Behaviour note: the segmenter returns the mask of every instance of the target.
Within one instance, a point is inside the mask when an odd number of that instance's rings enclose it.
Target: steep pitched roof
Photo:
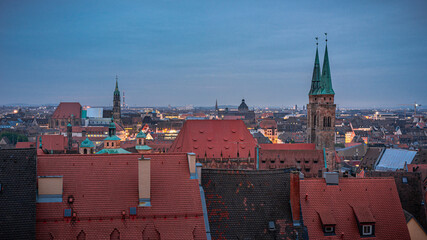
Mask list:
[[[212,238],[213,239],[296,239],[297,233],[301,238],[303,234],[301,230],[293,227],[292,215],[290,204],[290,174],[284,170],[263,171],[243,170],[224,170],[202,169],[202,185],[205,191],[207,207]],[[274,222],[275,231],[269,231],[269,222]]]
[[[79,102],[61,102],[56,109],[52,116],[52,118],[70,118],[72,114],[76,119],[81,118],[81,112],[82,108]]]
[[[7,150],[0,150],[0,182],[1,186],[0,215],[0,239],[35,239],[36,219],[36,149],[9,149]]]
[[[107,239],[115,228],[123,239],[140,239],[143,232],[154,239],[160,235],[161,239],[194,239],[206,239],[206,234],[200,193],[197,179],[191,179],[186,154],[147,154],[143,156],[151,159],[151,207],[138,207],[138,159],[142,156],[138,154],[106,155],[44,155],[38,157],[38,176],[63,176],[63,201],[59,203],[37,203],[37,239],[43,239],[48,238],[50,232],[57,239],[73,239],[83,230],[87,238]],[[77,214],[77,220],[71,223],[64,218],[64,209],[69,209],[70,205]],[[129,216],[130,207],[136,207],[136,217]],[[67,198],[72,195],[75,202],[71,205],[67,203]],[[122,211],[126,212],[126,218],[122,221]]]
[[[320,63],[319,62],[318,48],[316,46],[316,53],[314,66],[313,71],[311,86],[310,90],[309,95],[316,95],[318,90],[319,90],[319,87],[321,75]]]
[[[194,152],[198,158],[202,158],[206,155],[207,158],[219,158],[221,155],[225,158],[235,158],[239,155],[240,158],[255,157],[255,152],[256,142],[255,140],[246,127],[243,121],[239,120],[187,120],[170,148],[170,152]]]
[[[367,237],[361,237],[358,227],[357,220],[362,221],[375,221],[375,236],[368,239],[410,239],[409,234],[397,191],[394,179],[351,178],[339,178],[339,185],[326,185],[325,179],[307,179],[300,181],[300,199],[303,218],[308,230],[309,239],[352,239],[364,239]],[[335,235],[325,237],[322,227],[318,212],[324,210],[329,210],[336,220]]]
[[[260,128],[264,129],[269,128],[277,128],[277,122],[275,120],[271,119],[263,119],[259,124]]]

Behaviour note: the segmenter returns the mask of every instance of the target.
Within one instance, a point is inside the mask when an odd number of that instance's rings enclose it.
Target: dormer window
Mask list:
[[[368,236],[373,235],[373,225],[362,225],[362,236]]]
[[[334,234],[335,234],[335,226],[333,225],[326,225],[326,227],[325,225],[323,229],[325,234],[325,235]]]
[[[402,183],[407,184],[408,184],[408,180],[407,177],[402,177]]]

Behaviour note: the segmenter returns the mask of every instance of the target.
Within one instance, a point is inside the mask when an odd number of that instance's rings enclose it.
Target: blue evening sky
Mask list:
[[[427,1],[201,1],[116,1],[1,0],[0,8],[0,105],[14,103],[40,104],[57,103],[61,101],[78,101],[83,105],[112,105],[115,75],[119,75],[119,88],[126,93],[126,102],[131,106],[175,106],[191,104],[198,106],[213,106],[217,98],[219,104],[238,105],[243,97],[249,106],[285,106],[307,104],[315,51],[315,35],[320,37],[319,50],[322,65],[324,50],[324,32],[328,33],[328,44],[333,86],[336,93],[336,103],[342,107],[364,107],[387,106],[417,102],[427,105]]]

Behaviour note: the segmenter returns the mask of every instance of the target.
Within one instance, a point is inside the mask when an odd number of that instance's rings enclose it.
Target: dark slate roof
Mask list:
[[[360,169],[365,169],[365,168],[370,170],[373,169],[374,165],[380,156],[380,155],[384,148],[378,147],[369,147],[367,151],[360,164]]]
[[[258,144],[271,144],[272,142],[266,137],[261,133],[259,132],[255,132],[253,135],[256,140],[257,140]]]
[[[0,182],[1,186],[0,197],[0,239],[35,239],[36,221],[36,150],[34,149],[20,149],[0,150]]]
[[[293,227],[290,203],[290,174],[288,169],[263,171],[245,170],[224,170],[202,169],[202,185],[205,191],[207,208],[212,239],[296,239],[297,232],[301,239],[302,235],[302,231]],[[269,221],[275,222],[275,231],[269,231]]]

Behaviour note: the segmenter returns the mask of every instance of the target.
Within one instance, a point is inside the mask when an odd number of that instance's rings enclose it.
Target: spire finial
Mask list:
[[[318,37],[315,37],[316,41],[316,46],[318,46]]]
[[[327,45],[328,38],[327,40],[327,33],[323,33],[325,34],[325,39]]]

